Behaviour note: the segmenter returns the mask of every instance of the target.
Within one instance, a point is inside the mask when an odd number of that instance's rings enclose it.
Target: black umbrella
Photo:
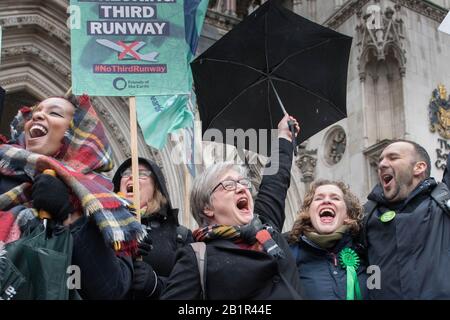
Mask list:
[[[296,143],[300,143],[321,130],[346,116],[346,88],[348,61],[352,38],[312,22],[284,8],[276,0],[270,0],[250,15],[191,63],[203,132],[211,128],[219,129],[224,135],[227,129],[265,129],[276,128],[279,121],[284,116],[284,109],[299,121],[301,130]]]

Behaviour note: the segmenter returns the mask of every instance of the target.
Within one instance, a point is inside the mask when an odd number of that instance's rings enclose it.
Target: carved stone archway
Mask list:
[[[404,35],[403,34],[403,21],[398,15],[401,8],[400,4],[395,6],[395,12],[391,7],[387,7],[383,13],[376,0],[375,3],[370,5],[365,8],[365,14],[361,9],[356,13],[361,22],[356,26],[357,36],[357,47],[359,48],[358,67],[360,78],[364,82],[366,75],[366,67],[371,55],[375,56],[378,61],[384,61],[388,55],[393,55],[397,60],[399,67],[399,71],[402,77],[405,75],[406,55],[403,46]]]

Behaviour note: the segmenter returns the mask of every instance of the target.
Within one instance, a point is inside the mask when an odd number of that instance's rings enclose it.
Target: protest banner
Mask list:
[[[69,11],[71,15],[70,24],[71,36],[72,79],[72,92],[77,95],[85,93],[95,96],[129,96],[130,116],[130,131],[133,184],[133,200],[138,219],[140,219],[137,139],[136,96],[143,95],[189,94],[185,45],[184,0],[71,0]]]
[[[75,94],[87,93],[94,96],[127,96],[183,94],[189,93],[187,74],[187,62],[185,56],[185,36],[183,0],[142,0],[138,1],[118,0],[71,0],[71,7],[76,9],[78,22],[71,24],[72,89]]]

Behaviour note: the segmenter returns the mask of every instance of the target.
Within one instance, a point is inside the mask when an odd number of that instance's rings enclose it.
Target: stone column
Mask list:
[[[225,13],[226,14],[233,16],[236,16],[236,0],[226,0],[226,4]]]

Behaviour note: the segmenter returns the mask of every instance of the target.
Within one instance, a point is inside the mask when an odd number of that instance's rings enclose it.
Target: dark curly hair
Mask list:
[[[309,213],[309,209],[313,200],[317,188],[326,185],[333,185],[339,188],[343,193],[344,199],[347,209],[348,220],[351,232],[356,235],[359,232],[363,215],[363,209],[357,197],[352,193],[347,185],[340,181],[333,181],[322,179],[313,182],[309,190],[305,195],[303,203],[297,218],[291,230],[288,235],[288,242],[292,244],[298,242],[299,237],[303,235],[306,232],[314,232],[315,230],[312,225]]]
[[[33,111],[37,108],[40,103],[41,102],[47,99],[52,98],[58,98],[63,99],[71,103],[75,108],[75,109],[79,108],[79,98],[71,93],[67,93],[69,94],[63,95],[51,96],[47,98],[40,101],[31,107],[31,111]]]

